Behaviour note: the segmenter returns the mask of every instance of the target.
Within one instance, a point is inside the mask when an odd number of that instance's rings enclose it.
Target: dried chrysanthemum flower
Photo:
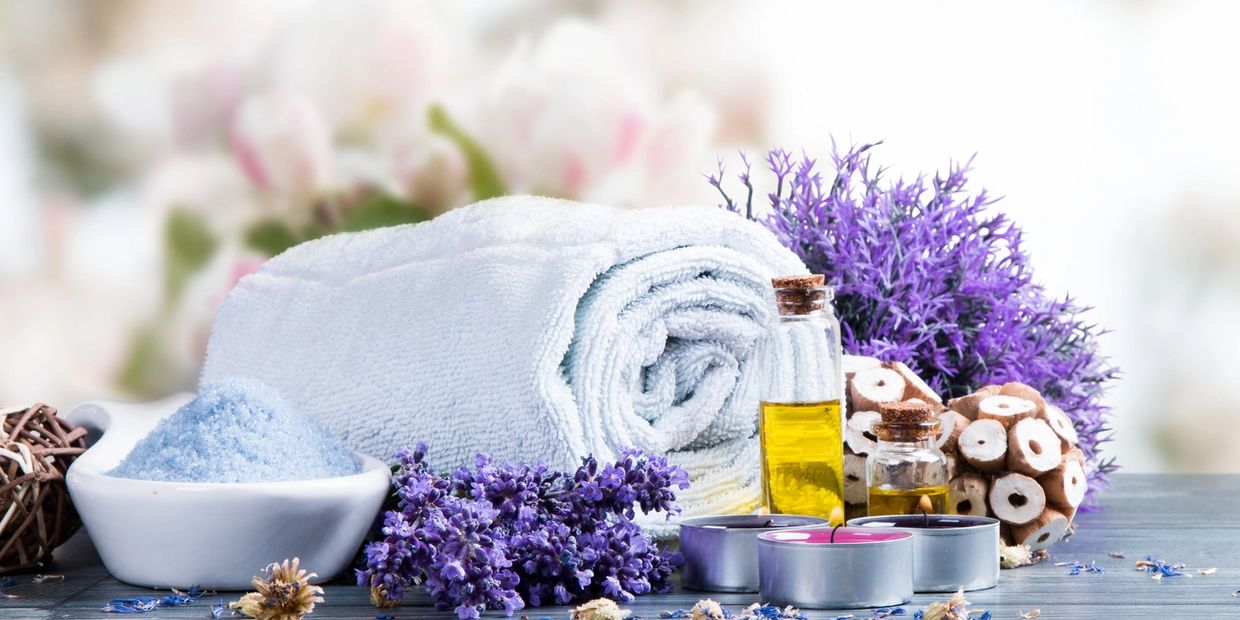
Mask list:
[[[968,606],[969,602],[964,597],[963,588],[961,588],[946,601],[934,601],[923,610],[922,620],[968,620],[969,616]]]
[[[605,598],[598,598],[583,604],[572,610],[571,615],[572,620],[624,620],[632,614],[629,610],[621,609],[615,601]]]
[[[317,575],[299,568],[299,558],[269,565],[264,571],[269,576],[265,579],[259,576],[254,577],[252,583],[256,591],[245,595],[239,600],[229,604],[229,608],[239,610],[246,615],[261,620],[298,620],[313,612],[316,603],[323,602],[323,589],[308,582]]]
[[[394,600],[390,597],[386,588],[382,585],[377,585],[370,588],[370,599],[371,603],[374,607],[383,609],[397,607],[400,603],[400,599]]]
[[[719,603],[711,599],[702,599],[697,602],[691,610],[690,615],[692,620],[723,620],[727,617]]]
[[[1000,541],[1000,567],[1006,569],[1011,569],[1033,563],[1033,557],[1031,548],[1027,545],[1022,544],[1012,545],[1007,545]]]

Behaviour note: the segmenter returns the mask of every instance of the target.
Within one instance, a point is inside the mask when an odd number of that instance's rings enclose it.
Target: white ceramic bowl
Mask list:
[[[106,476],[154,426],[190,399],[191,395],[181,394],[158,402],[135,404],[94,402],[80,405],[67,415],[68,422],[87,427],[98,440],[68,469],[67,482],[71,497],[107,569],[116,578],[135,585],[165,588],[197,585],[207,589],[231,590],[249,589],[251,578],[271,563],[299,556],[303,568],[319,574],[318,582],[330,579],[349,566],[389,491],[390,469],[378,460],[364,455],[362,474],[317,480],[258,483],[188,483],[133,480]]]

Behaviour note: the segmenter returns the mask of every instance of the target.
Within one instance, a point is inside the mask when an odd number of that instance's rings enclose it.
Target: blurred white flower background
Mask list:
[[[1102,344],[1126,376],[1113,393],[1118,461],[1129,470],[1240,471],[1240,397],[1235,345],[1240,342],[1240,177],[1240,121],[1235,114],[1240,87],[1226,77],[1240,57],[1240,45],[1227,29],[1240,15],[1240,7],[1223,1],[1059,2],[1038,5],[887,2],[880,3],[634,2],[504,0],[497,2],[13,1],[0,6],[0,403],[51,402],[63,408],[91,398],[149,398],[194,385],[214,309],[235,281],[287,246],[328,233],[424,219],[476,199],[503,193],[536,193],[625,205],[715,202],[702,174],[740,148],[758,152],[773,146],[824,152],[831,140],[886,141],[880,158],[914,174],[978,153],[976,180],[1006,198],[998,205],[1025,226],[1028,247],[1046,287],[1095,306],[1094,320],[1115,330]]]

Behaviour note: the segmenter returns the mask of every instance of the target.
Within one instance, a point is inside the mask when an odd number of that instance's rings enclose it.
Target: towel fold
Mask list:
[[[422,440],[430,444],[432,462],[446,468],[469,463],[477,452],[571,469],[587,454],[610,460],[621,445],[664,453],[689,470],[693,487],[679,495],[685,515],[752,510],[758,499],[754,347],[772,313],[768,290],[771,276],[806,272],[803,264],[760,226],[713,207],[686,207],[628,210],[533,197],[506,197],[455,210],[426,223],[331,236],[291,248],[236,285],[219,311],[210,339],[203,382],[236,376],[258,379],[278,389],[289,402],[316,416],[350,448],[387,460],[397,448]]]

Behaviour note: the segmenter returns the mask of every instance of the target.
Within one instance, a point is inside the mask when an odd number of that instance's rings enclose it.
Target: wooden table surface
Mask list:
[[[1160,617],[1165,618],[1240,617],[1240,599],[1232,596],[1240,587],[1240,476],[1121,474],[1104,498],[1105,511],[1080,515],[1076,536],[1055,546],[1049,559],[1037,565],[1002,572],[998,588],[968,594],[975,607],[990,610],[995,619],[1019,618],[1019,612],[1040,609],[1042,618]],[[6,594],[21,596],[0,601],[0,618],[108,618],[116,615],[100,613],[100,606],[111,598],[158,594],[154,591],[119,583],[107,574],[87,537],[80,535],[58,550],[56,563],[42,572],[64,574],[63,582],[32,583],[32,575],[18,575],[16,584],[3,589]],[[420,599],[393,610],[379,612],[369,605],[367,592],[342,579],[326,587],[326,600],[311,618],[370,619],[387,612],[399,619],[453,618],[450,612],[437,612]],[[646,596],[624,606],[645,619],[657,618],[662,611],[689,607],[703,595],[678,589],[671,594]],[[160,609],[143,616],[153,618],[210,618],[210,605],[221,599],[236,599],[236,594],[203,597],[189,607]],[[1172,563],[1185,563],[1187,576],[1154,580],[1133,568],[1135,561],[1148,555]],[[757,600],[757,594],[709,594],[733,611]],[[1069,569],[1054,563],[1073,560],[1098,563],[1106,572],[1069,575]],[[806,610],[812,620],[830,618],[851,613],[862,619],[870,617],[869,611]],[[567,607],[523,610],[534,620],[546,616],[557,620],[567,617]],[[943,595],[917,595],[906,608],[909,614]],[[1213,575],[1199,575],[1198,569],[1218,568]],[[1123,552],[1125,559],[1109,558],[1108,552]],[[493,611],[487,617],[503,617]]]

